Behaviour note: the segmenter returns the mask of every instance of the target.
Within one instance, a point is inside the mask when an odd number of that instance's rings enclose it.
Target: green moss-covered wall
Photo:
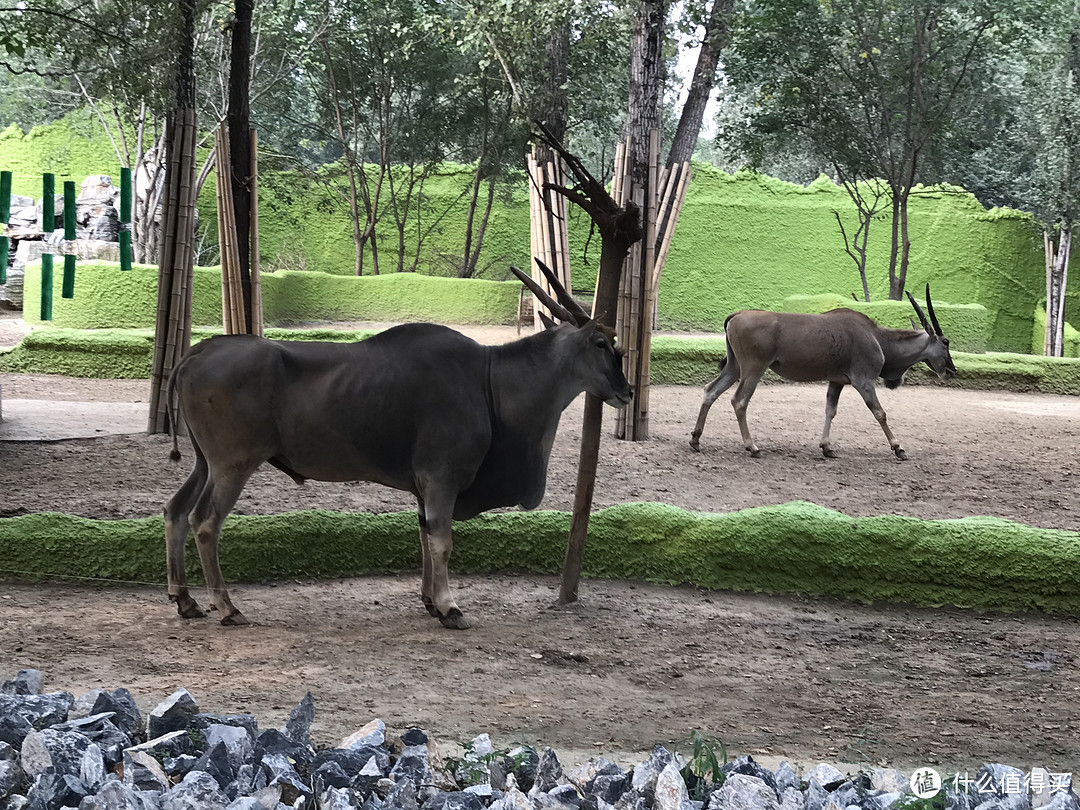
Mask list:
[[[742,308],[779,309],[787,296],[802,294],[833,294],[847,299],[862,287],[854,264],[844,251],[833,210],[850,217],[853,209],[844,191],[824,178],[805,188],[749,173],[727,175],[713,167],[697,164],[661,284],[658,319],[662,328],[717,331],[729,313]],[[940,304],[979,304],[987,308],[987,346],[994,351],[1030,351],[1035,308],[1046,293],[1042,243],[1029,216],[1010,210],[987,211],[969,194],[953,189],[921,189],[911,200],[911,263],[907,284],[919,291],[928,280]],[[345,205],[339,195],[296,175],[266,174],[260,185],[262,263],[272,269],[313,269],[343,276],[354,273],[354,248]],[[85,115],[78,114],[25,136],[9,129],[0,140],[0,168],[17,167],[16,190],[37,195],[43,167],[80,181],[84,173],[117,172],[111,147]],[[446,166],[425,182],[419,205],[421,217],[407,222],[406,267],[411,267],[419,233],[423,236],[418,270],[425,275],[453,275],[463,248],[470,167]],[[513,187],[499,191],[480,261],[481,275],[502,280],[510,263],[525,266],[529,260],[529,221],[524,178]],[[588,249],[589,265],[584,260],[589,229],[582,212],[571,210],[570,226],[574,289],[592,290],[600,247],[595,237]],[[875,301],[887,298],[888,223],[875,221],[870,240],[871,295]],[[382,272],[389,273],[397,267],[398,240],[392,215],[385,215],[376,234]],[[212,176],[200,197],[203,242],[212,248],[216,240]],[[1067,319],[1080,323],[1080,291],[1067,290]],[[370,249],[365,259],[365,273],[373,270]]]
[[[465,324],[510,324],[516,317],[521,286],[518,282],[495,282],[477,279],[461,280],[402,273],[375,277],[338,276],[317,272],[284,271],[261,276],[265,323],[275,325],[322,320],[411,321],[437,320]],[[72,300],[61,297],[62,273],[53,273],[53,326],[78,329],[153,327],[156,309],[157,267],[136,264],[131,271],[121,271],[115,262],[79,262],[76,272],[76,294]],[[221,325],[221,267],[195,268],[192,321],[197,325]],[[24,286],[24,318],[28,323],[40,324],[41,277],[39,262],[28,266]]]
[[[834,295],[795,295],[784,299],[781,308],[784,312],[807,313],[814,314],[845,307],[864,313],[884,327],[911,329],[910,318],[918,325],[918,318],[909,302],[888,300],[867,302],[857,301]],[[975,304],[963,305],[935,304],[935,314],[954,351],[973,353],[985,353],[987,346],[987,310],[983,306]],[[918,299],[926,313],[925,300]]]
[[[851,303],[851,292],[861,293],[861,282],[854,264],[844,251],[833,211],[850,216],[853,210],[845,192],[824,178],[805,188],[744,172],[731,176],[707,166],[696,165],[660,289],[660,321],[665,327],[719,329],[730,312],[744,308],[779,309],[788,295],[833,293]],[[982,304],[988,311],[988,346],[997,351],[1029,351],[1032,317],[1038,299],[1045,296],[1045,274],[1041,243],[1029,217],[1014,211],[987,211],[968,193],[948,191],[923,191],[911,199],[911,260],[907,285],[916,292],[930,281],[935,303]],[[869,271],[872,301],[887,299],[888,224],[876,222],[871,232]],[[1069,291],[1069,313],[1080,311],[1080,293]]]
[[[1041,355],[1045,349],[1046,311],[1044,306],[1040,305],[1036,309],[1034,317],[1031,353]],[[1080,357],[1080,332],[1067,322],[1064,325],[1064,339],[1063,356],[1073,358]]]
[[[584,563],[586,576],[694,584],[703,587],[775,593],[813,593],[864,601],[886,599],[925,605],[951,604],[1013,610],[1075,611],[1080,608],[1080,590],[1074,574],[1080,564],[1080,533],[1032,528],[992,517],[936,521],[890,516],[855,519],[809,503],[793,503],[726,514],[695,513],[662,504],[638,503],[609,507],[592,516]],[[229,581],[302,576],[327,577],[416,570],[421,566],[414,514],[343,514],[327,512],[296,512],[275,516],[232,516],[225,523],[221,553],[222,570]],[[35,573],[41,578],[78,576],[156,582],[165,579],[162,518],[103,521],[46,513],[0,519],[0,556],[7,569]],[[508,571],[554,573],[559,570],[571,516],[563,512],[489,514],[455,525],[453,573]],[[189,567],[197,573],[197,556],[189,548]]]

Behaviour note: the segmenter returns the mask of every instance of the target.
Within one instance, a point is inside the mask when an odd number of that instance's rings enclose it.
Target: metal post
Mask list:
[[[41,300],[40,317],[42,321],[52,321],[53,287],[53,257],[51,253],[43,253],[41,259],[42,264],[41,277]],[[44,173],[43,177],[42,228],[46,244],[49,235],[55,228],[55,176],[51,173]]]
[[[76,194],[74,181],[64,181],[64,209],[63,213],[65,249],[62,291],[62,297],[66,299],[74,299],[75,273],[77,257],[73,251],[76,237]]]
[[[132,225],[131,221],[132,207],[132,170],[126,167],[121,169],[121,187],[119,221],[119,238],[121,271],[130,271],[132,267]]]

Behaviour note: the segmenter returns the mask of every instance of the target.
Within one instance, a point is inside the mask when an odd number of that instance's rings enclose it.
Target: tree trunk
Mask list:
[[[709,97],[714,86],[720,54],[728,39],[729,23],[733,9],[734,0],[714,0],[706,26],[698,58],[666,164],[669,169],[690,160],[696,147]]]
[[[897,268],[900,251],[900,202],[901,196],[899,188],[891,185],[892,199],[891,240],[890,245],[889,270],[889,300],[900,300],[903,292],[899,287],[898,281]]]
[[[235,21],[232,29],[227,117],[230,149],[230,174],[244,314],[244,331],[252,334],[252,298],[250,260],[251,195],[250,79],[251,49],[251,31],[254,0],[234,0]]]
[[[1064,309],[1068,267],[1071,250],[1071,223],[1063,223],[1059,231],[1056,249],[1052,238],[1047,237],[1045,243],[1048,251],[1047,262],[1047,296],[1046,313],[1047,323],[1044,356],[1064,356]]]
[[[630,183],[628,199],[640,210],[643,222],[655,225],[658,204],[655,174],[650,176],[652,134],[661,130],[662,79],[664,27],[666,12],[665,0],[641,0],[632,42],[628,116],[626,130],[629,141],[627,155]],[[634,392],[635,404],[619,412],[616,424],[616,437],[637,441],[648,439],[648,380],[646,351],[650,341],[652,311],[649,305],[651,271],[655,258],[655,245],[647,240],[630,254],[631,267],[622,279],[623,285],[628,285],[626,299],[636,303],[624,309],[623,318],[618,327],[619,340],[627,351],[624,355],[624,372]]]

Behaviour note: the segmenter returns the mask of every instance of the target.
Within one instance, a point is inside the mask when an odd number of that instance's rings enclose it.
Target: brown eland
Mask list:
[[[910,367],[923,361],[943,380],[957,373],[949,349],[949,339],[944,336],[935,314],[927,284],[926,297],[929,321],[915,298],[907,294],[924,328],[908,330],[882,327],[863,313],[844,308],[820,314],[777,313],[757,310],[745,310],[730,314],[725,323],[727,354],[720,364],[720,375],[709,383],[689,445],[696,451],[700,450],[699,442],[710,407],[720,395],[738,381],[732,402],[746,448],[754,458],[761,454],[749,431],[746,417],[747,405],[767,368],[794,382],[828,381],[824,428],[820,444],[824,457],[838,457],[831,444],[830,429],[841,391],[848,384],[857,390],[877,420],[897,458],[906,459],[906,453],[890,429],[876,393],[876,380],[880,376],[888,389],[898,388]]]
[[[174,395],[188,428],[196,462],[190,476],[165,507],[168,589],[180,615],[188,619],[207,615],[188,591],[183,548],[193,530],[211,604],[227,626],[248,623],[230,599],[217,558],[222,525],[252,473],[265,461],[301,484],[308,479],[330,481],[373,481],[416,496],[423,564],[421,601],[447,628],[466,629],[470,624],[456,604],[447,581],[453,520],[466,520],[497,506],[537,507],[545,492],[549,457],[561,413],[584,390],[618,409],[632,397],[610,330],[596,324],[570,294],[555,282],[556,301],[517,268],[513,270],[561,322],[544,331],[501,346],[484,346],[449,328],[431,324],[404,324],[357,343],[271,341],[252,336],[217,336],[195,345],[175,368],[168,385],[174,461],[180,458],[175,433]]]

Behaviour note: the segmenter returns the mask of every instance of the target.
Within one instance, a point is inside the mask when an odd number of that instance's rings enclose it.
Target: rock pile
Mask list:
[[[295,707],[283,729],[261,729],[250,714],[221,715],[201,712],[195,698],[182,687],[143,717],[127,689],[94,690],[76,698],[69,692],[42,693],[42,673],[26,669],[0,687],[0,810],[279,810],[283,808],[390,810],[892,810],[912,805],[908,778],[897,770],[875,769],[850,778],[831,765],[820,764],[802,777],[786,762],[769,771],[747,756],[726,764],[716,781],[683,776],[680,759],[659,745],[646,760],[627,771],[600,757],[573,768],[564,768],[553,751],[521,746],[507,752],[496,752],[486,734],[473,739],[459,760],[444,759],[427,733],[415,728],[390,741],[383,723],[376,719],[334,747],[316,750],[310,738],[315,705],[310,693]],[[1060,782],[1055,791],[1013,793],[1010,786],[1025,783],[1021,771],[1001,765],[985,765],[967,789],[944,786],[946,810],[1080,810],[1070,782]]]

